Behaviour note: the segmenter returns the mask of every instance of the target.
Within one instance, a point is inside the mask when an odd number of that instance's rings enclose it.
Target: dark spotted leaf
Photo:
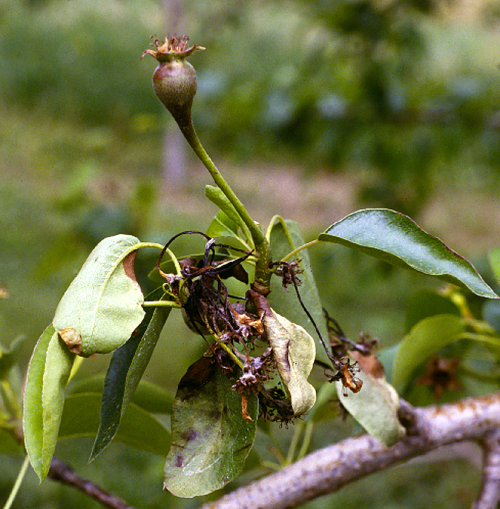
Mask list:
[[[317,238],[322,241],[342,244],[394,265],[412,269],[468,289],[481,297],[492,298],[498,298],[494,291],[489,287],[471,264],[465,259],[447,247],[442,241],[420,229],[416,223],[406,215],[387,209],[365,209],[353,213],[334,224]]]
[[[179,497],[188,498],[207,494],[223,487],[240,473],[254,442],[258,407],[257,396],[249,396],[248,401],[248,412],[253,421],[245,420],[242,415],[242,396],[231,389],[238,376],[236,372],[230,377],[208,358],[201,358],[190,367],[180,382],[173,407],[172,420],[172,446],[166,460],[164,488]]]

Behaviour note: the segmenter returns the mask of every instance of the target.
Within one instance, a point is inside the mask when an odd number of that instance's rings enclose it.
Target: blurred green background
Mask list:
[[[185,229],[206,229],[216,209],[202,198],[209,176],[191,154],[150,88],[154,59],[139,59],[153,34],[190,33],[192,42],[208,48],[190,58],[197,70],[199,84],[194,106],[195,125],[205,146],[256,219],[265,225],[275,213],[300,222],[308,239],[348,213],[365,206],[385,206],[410,214],[420,225],[484,268],[487,249],[497,246],[500,232],[500,86],[500,5],[493,1],[412,0],[168,1],[0,0],[0,287],[7,297],[0,301],[0,341],[5,345],[20,334],[26,335],[25,364],[38,337],[52,318],[57,302],[92,248],[104,237],[122,232],[137,235],[141,240],[165,243],[174,234]],[[434,285],[422,276],[391,269],[347,249],[330,247],[311,252],[325,305],[352,339],[363,329],[390,346],[403,335],[405,301],[415,289]],[[307,508],[394,507],[469,507],[479,481],[479,470],[469,461],[438,455],[431,460],[379,474]],[[197,507],[201,501],[176,501],[161,490],[163,459],[114,445],[91,466],[84,466],[90,443],[62,444],[58,455],[71,461],[82,472],[139,507]],[[172,317],[146,377],[173,390],[186,368],[204,347]],[[96,507],[75,492],[47,481],[39,488],[32,473],[14,507]],[[6,498],[20,465],[18,458],[1,461],[0,501]],[[351,426],[330,424],[318,430],[314,446],[320,447],[352,432]],[[148,287],[146,276],[158,253],[140,253],[137,266],[141,282]],[[109,358],[86,361],[81,376],[104,371]],[[173,245],[179,254],[202,249],[190,236]]]

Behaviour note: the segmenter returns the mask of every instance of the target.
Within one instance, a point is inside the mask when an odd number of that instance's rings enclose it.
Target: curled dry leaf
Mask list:
[[[316,393],[314,387],[308,383],[307,379],[312,369],[316,355],[315,340],[307,333],[303,327],[291,322],[286,318],[276,313],[272,310],[264,297],[253,296],[264,326],[268,340],[271,345],[279,374],[290,396],[294,415],[298,416],[304,414],[314,406],[316,399]]]

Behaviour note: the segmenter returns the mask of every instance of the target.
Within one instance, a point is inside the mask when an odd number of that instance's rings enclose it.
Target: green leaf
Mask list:
[[[94,459],[111,441],[117,432],[120,422],[124,415],[129,401],[145,371],[169,314],[171,307],[148,308],[144,319],[136,333],[122,346],[114,352],[108,368],[104,385],[101,413],[101,424],[91,453],[90,460]],[[158,289],[148,296],[151,300],[161,300],[166,297],[162,290]]]
[[[270,310],[263,316],[263,321],[269,343],[273,350],[273,354],[279,374],[290,397],[294,415],[298,416],[303,414],[313,407],[316,400],[316,393],[314,387],[306,381],[313,367],[316,354],[314,339],[300,326],[291,322],[286,318]]]
[[[227,236],[234,237],[238,237],[238,227],[237,223],[230,218],[226,213],[220,210],[214,218],[208,228],[206,234],[211,237],[222,237]]]
[[[486,301],[482,309],[482,313],[485,320],[493,327],[497,334],[500,334],[500,301]]]
[[[19,358],[19,355],[25,343],[26,336],[20,335],[13,340],[7,349],[6,349],[0,345],[0,379],[4,379],[10,370]]]
[[[489,252],[489,257],[490,265],[493,271],[498,282],[500,282],[500,248],[495,248]]]
[[[317,393],[317,397],[316,402],[312,408],[305,417],[306,422],[312,422],[331,421],[337,417],[340,411],[340,405],[338,405],[338,399],[336,386],[333,383],[325,382],[320,388]]]
[[[21,456],[25,456],[25,452],[24,449],[15,437],[12,429],[0,429],[0,455]]]
[[[75,357],[60,338],[52,325],[43,332],[36,346],[29,364],[24,400],[24,407],[23,422],[26,447],[32,466],[42,482],[47,475],[55,449],[64,403],[64,393]]]
[[[170,433],[151,413],[134,404],[130,403],[115,436],[115,440],[129,446],[148,452],[160,455],[166,455],[170,447]],[[59,440],[68,439],[85,436],[94,437],[98,431],[100,420],[101,394],[89,392],[83,393],[71,394],[66,398],[59,434]]]
[[[249,396],[248,401],[248,413],[254,421],[248,421],[242,418],[242,396],[231,389],[239,373],[233,373],[230,378],[215,364],[208,358],[201,358],[190,367],[180,382],[173,408],[172,423],[172,446],[166,460],[164,488],[176,496],[187,498],[208,494],[223,487],[240,473],[254,442],[258,407],[257,396]]]
[[[399,406],[399,397],[394,388],[386,381],[384,376],[376,376],[362,369],[355,375],[363,384],[359,392],[353,393],[348,390],[344,393],[344,388],[341,381],[335,382],[339,399],[341,403],[346,409],[368,433],[387,446],[391,446],[405,435],[405,429],[399,421],[397,414]]]
[[[316,347],[316,355],[318,359],[329,364],[329,359],[318,337],[314,326],[300,304],[293,288],[284,289],[279,278],[273,277],[271,281],[271,292],[268,297],[269,304],[276,312],[286,317],[292,322],[301,326],[315,339]],[[301,250],[298,256],[300,268],[303,272],[298,276],[302,282],[299,291],[304,304],[313,318],[324,340],[328,344],[328,332],[322,306],[313,273],[311,267],[309,255],[307,250]],[[278,217],[276,222],[272,226],[270,238],[273,261],[279,261],[296,248],[304,244],[299,227],[294,221],[288,220],[284,221]]]
[[[220,188],[215,186],[207,185],[205,188],[205,193],[206,197],[220,209],[230,219],[237,225],[245,231],[246,226],[239,214]]]
[[[416,368],[432,357],[432,355],[445,346],[459,339],[466,329],[466,322],[461,318],[454,315],[438,315],[426,318],[417,323],[403,339],[399,346],[394,362],[392,370],[392,384],[401,392],[405,389],[413,374]]]
[[[468,261],[447,247],[438,239],[421,230],[415,222],[403,214],[387,209],[366,209],[352,213],[330,227],[317,238],[322,241],[342,244],[397,266],[413,269],[417,271],[469,289],[477,295],[488,298],[499,298],[487,284]]]
[[[103,240],[94,249],[69,287],[58,305],[53,322],[55,328],[71,350],[84,356],[89,356],[95,353],[109,353],[124,344],[143,319],[144,313],[142,306],[144,300],[142,292],[135,278],[133,266],[136,251],[140,243],[137,238],[127,235],[118,235]]]
[[[460,316],[460,311],[456,305],[449,299],[431,290],[420,290],[411,296],[406,307],[405,331],[407,332],[420,321],[425,318],[441,314],[450,314]],[[497,301],[487,301],[495,303]]]
[[[154,414],[170,414],[171,412],[174,396],[164,388],[148,381],[141,379],[135,391],[130,398],[130,402],[147,411]],[[69,388],[70,394],[89,393],[97,393],[102,394],[104,387],[105,375],[100,375],[79,380],[72,383]]]

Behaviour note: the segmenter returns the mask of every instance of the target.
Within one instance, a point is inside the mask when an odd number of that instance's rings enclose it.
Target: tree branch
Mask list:
[[[500,430],[496,429],[488,433],[482,444],[484,448],[485,452],[483,472],[483,480],[481,490],[477,500],[472,509],[496,509],[500,498]]]
[[[83,492],[88,496],[96,500],[102,504],[112,509],[135,509],[118,497],[105,491],[95,484],[88,480],[81,478],[69,465],[62,461],[55,458],[52,461],[48,475],[52,480],[57,481]]]
[[[308,501],[333,492],[354,481],[445,445],[463,441],[477,441],[487,449],[485,476],[481,493],[475,509],[496,508],[500,495],[500,431],[500,392],[487,396],[468,399],[452,404],[422,408],[413,408],[405,402],[401,402],[400,419],[407,429],[408,435],[391,447],[387,447],[368,435],[348,439],[312,453],[288,467],[224,496],[220,500],[203,505],[201,509],[280,509],[296,507]]]

